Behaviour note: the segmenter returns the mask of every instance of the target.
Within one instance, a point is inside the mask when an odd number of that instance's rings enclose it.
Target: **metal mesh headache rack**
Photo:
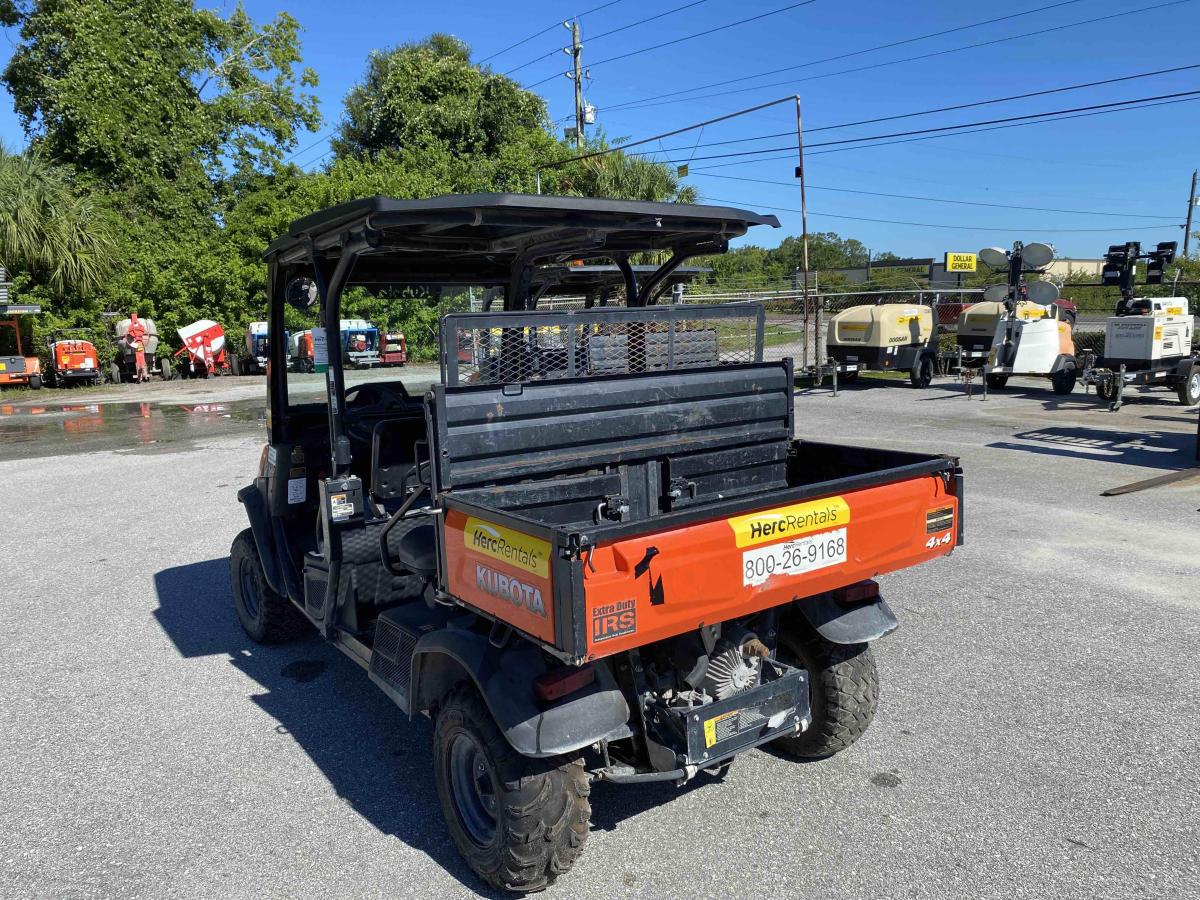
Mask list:
[[[516,383],[587,376],[594,377],[758,362],[762,361],[765,314],[760,304],[747,305],[673,306],[495,313],[463,313],[444,316],[441,326],[442,381],[446,385]]]

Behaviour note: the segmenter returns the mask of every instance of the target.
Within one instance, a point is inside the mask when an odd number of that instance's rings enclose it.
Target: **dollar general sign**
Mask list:
[[[963,253],[947,252],[945,255],[945,272],[975,272],[977,269],[977,258],[976,254],[970,253]]]

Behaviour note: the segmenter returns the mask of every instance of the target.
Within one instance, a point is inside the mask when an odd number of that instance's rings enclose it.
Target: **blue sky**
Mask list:
[[[938,0],[836,2],[820,0],[737,27],[713,31],[721,25],[789,5],[789,0],[703,0],[675,14],[602,38],[601,33],[686,4],[688,0],[624,0],[582,18],[585,67],[595,62],[585,93],[608,136],[637,139],[799,91],[809,129],[1200,63],[1200,0],[1135,14],[1157,0],[1079,0],[1052,10],[705,91],[739,93],[639,107],[614,108],[630,101],[827,58],[1049,5],[1056,0],[1025,0],[1014,7]],[[873,249],[923,257],[1025,239],[1053,242],[1063,256],[1097,256],[1112,242],[1180,240],[1190,174],[1200,162],[1200,100],[967,135],[810,155],[809,228],[858,238]],[[567,69],[568,57],[554,51],[570,38],[555,22],[602,4],[603,0],[507,3],[473,0],[439,4],[366,0],[246,0],[248,11],[261,22],[285,8],[301,22],[305,62],[317,70],[326,129],[337,122],[345,93],[361,76],[368,51],[448,31],[469,43],[479,60],[547,26],[552,30],[488,62],[499,72],[538,59],[512,76],[543,94],[555,119],[571,114],[571,82],[554,74]],[[778,213],[784,229],[753,237],[766,245],[800,230],[799,193],[793,177],[794,159],[735,158],[692,161],[690,181],[705,198]],[[1200,69],[972,109],[809,134],[807,144],[1200,89]],[[784,132],[794,127],[794,110],[783,105],[662,142],[669,149]],[[1122,13],[1127,15],[929,59],[840,74],[831,73]],[[865,191],[1068,211],[1032,211],[871,196],[843,191]],[[787,144],[787,137],[695,149],[695,157]],[[10,104],[1,104],[0,135],[10,147],[24,141]],[[611,56],[700,32],[703,36],[626,59],[602,63]],[[320,144],[297,157],[302,164],[318,164],[327,146]],[[679,161],[693,153],[682,149],[662,156]],[[715,175],[782,183],[746,182]]]

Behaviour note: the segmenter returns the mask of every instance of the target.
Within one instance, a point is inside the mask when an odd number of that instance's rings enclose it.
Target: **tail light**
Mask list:
[[[533,680],[533,692],[536,698],[543,702],[551,702],[580,690],[594,682],[595,678],[594,667],[589,666],[581,668],[561,668],[544,673]]]
[[[839,603],[850,605],[878,598],[880,594],[878,583],[874,580],[869,579],[832,591],[832,597]]]

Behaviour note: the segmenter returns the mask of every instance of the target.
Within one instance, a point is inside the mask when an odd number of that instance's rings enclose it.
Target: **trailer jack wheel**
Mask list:
[[[588,834],[590,814],[588,777],[579,762],[562,759],[532,759],[521,756],[508,744],[475,687],[462,682],[449,692],[437,713],[434,734],[435,783],[448,829],[457,849],[479,877],[498,890],[525,892],[542,890],[573,865],[582,852]]]
[[[879,687],[878,671],[869,645],[864,643],[848,645],[834,644],[806,627],[801,633],[790,629],[781,634],[778,656],[782,662],[806,669],[809,675],[812,722],[809,729],[797,735],[777,739],[773,744],[788,754],[803,758],[823,758],[831,756],[849,747],[863,735],[872,721],[878,703]]]

